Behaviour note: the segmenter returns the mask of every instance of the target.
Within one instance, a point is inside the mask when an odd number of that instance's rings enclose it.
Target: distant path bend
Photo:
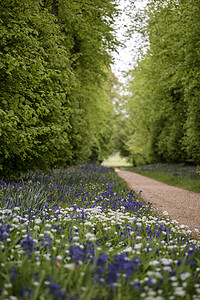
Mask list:
[[[157,209],[159,213],[163,215],[163,211],[168,211],[170,220],[175,220],[179,222],[178,225],[179,226],[183,224],[189,226],[189,228],[193,233],[195,228],[200,231],[200,194],[189,191],[181,188],[175,187],[147,177],[128,171],[122,171],[115,167],[115,172],[126,182],[130,189],[133,189],[138,195],[140,191],[142,191],[141,198],[148,203],[151,202],[153,207]]]

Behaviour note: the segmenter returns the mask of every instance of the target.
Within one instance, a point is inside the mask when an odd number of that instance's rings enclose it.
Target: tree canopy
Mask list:
[[[113,111],[105,81],[110,75],[110,65],[112,61],[111,52],[115,50],[118,44],[113,27],[114,17],[118,14],[117,1],[103,0],[92,1],[52,0],[6,0],[0,3],[0,156],[0,176],[8,176],[13,173],[35,168],[47,168],[91,159],[95,147],[97,152],[96,159],[101,160],[111,152],[112,123],[111,118]],[[108,85],[113,86],[110,80]]]
[[[142,22],[140,23],[136,20],[138,30],[147,38],[148,46],[141,56],[135,68],[129,72],[131,77],[128,86],[129,95],[125,105],[127,114],[125,120],[126,131],[123,127],[121,131],[121,138],[124,142],[120,149],[123,154],[126,150],[126,153],[133,162],[137,164],[142,164],[156,162],[189,162],[195,164],[200,164],[200,88],[199,84],[200,80],[200,17],[200,2],[197,0],[180,1],[172,0],[157,0],[148,2],[145,15],[140,15]]]

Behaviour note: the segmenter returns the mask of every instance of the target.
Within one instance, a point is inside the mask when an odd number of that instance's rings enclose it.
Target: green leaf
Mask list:
[[[14,111],[13,110],[9,110],[8,112],[8,116],[14,116]]]

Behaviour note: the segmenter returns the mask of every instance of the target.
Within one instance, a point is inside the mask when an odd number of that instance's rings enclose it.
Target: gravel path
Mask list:
[[[129,187],[134,190],[138,194],[142,190],[141,198],[147,202],[151,202],[153,207],[157,209],[162,216],[164,211],[168,212],[170,220],[174,220],[178,221],[178,226],[183,225],[187,225],[193,233],[197,234],[195,229],[198,229],[200,233],[200,194],[189,191],[181,188],[175,187],[169,185],[147,177],[132,172],[126,171],[121,171],[115,167],[115,170],[120,177],[125,180]],[[197,235],[200,237],[200,234]]]

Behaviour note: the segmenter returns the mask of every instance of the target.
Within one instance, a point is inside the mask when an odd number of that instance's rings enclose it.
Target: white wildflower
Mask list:
[[[174,295],[182,297],[186,296],[186,291],[181,287],[176,287],[174,293]]]
[[[12,288],[12,284],[10,283],[5,283],[4,286],[6,288]]]
[[[59,254],[56,258],[59,260],[62,260],[64,258],[60,255]]]
[[[173,262],[172,259],[165,258],[161,258],[160,261],[163,263],[161,264],[167,265],[171,264]]]
[[[178,286],[178,282],[174,282],[173,281],[172,286],[177,287]]]
[[[167,216],[168,215],[170,214],[166,211],[163,211],[163,215]]]
[[[172,281],[176,281],[178,279],[174,276],[173,276],[169,279]]]
[[[127,247],[126,250],[125,248],[123,252],[130,252],[134,249],[131,247]]]
[[[88,233],[85,234],[85,236],[88,240],[93,241],[97,240],[96,239],[96,236],[93,234],[88,232]]]
[[[15,217],[13,219],[14,224],[15,223],[19,223],[19,218]]]
[[[41,219],[36,219],[35,222],[36,224],[40,224],[42,222]]]
[[[182,229],[186,227],[187,226],[183,224],[179,226],[181,227],[180,228]]]
[[[137,243],[139,244],[135,244],[134,248],[136,249],[140,249],[142,247],[142,243]]]
[[[69,264],[65,264],[64,267],[65,268],[66,268],[72,271],[75,269],[75,264],[73,263]]]
[[[14,207],[15,212],[16,211],[19,211],[20,209],[20,207]]]
[[[153,260],[155,261],[152,261],[148,264],[151,266],[155,266],[159,264],[159,261]]]
[[[191,277],[191,274],[189,272],[185,272],[181,274],[180,275],[181,280],[185,280],[190,277]]]

